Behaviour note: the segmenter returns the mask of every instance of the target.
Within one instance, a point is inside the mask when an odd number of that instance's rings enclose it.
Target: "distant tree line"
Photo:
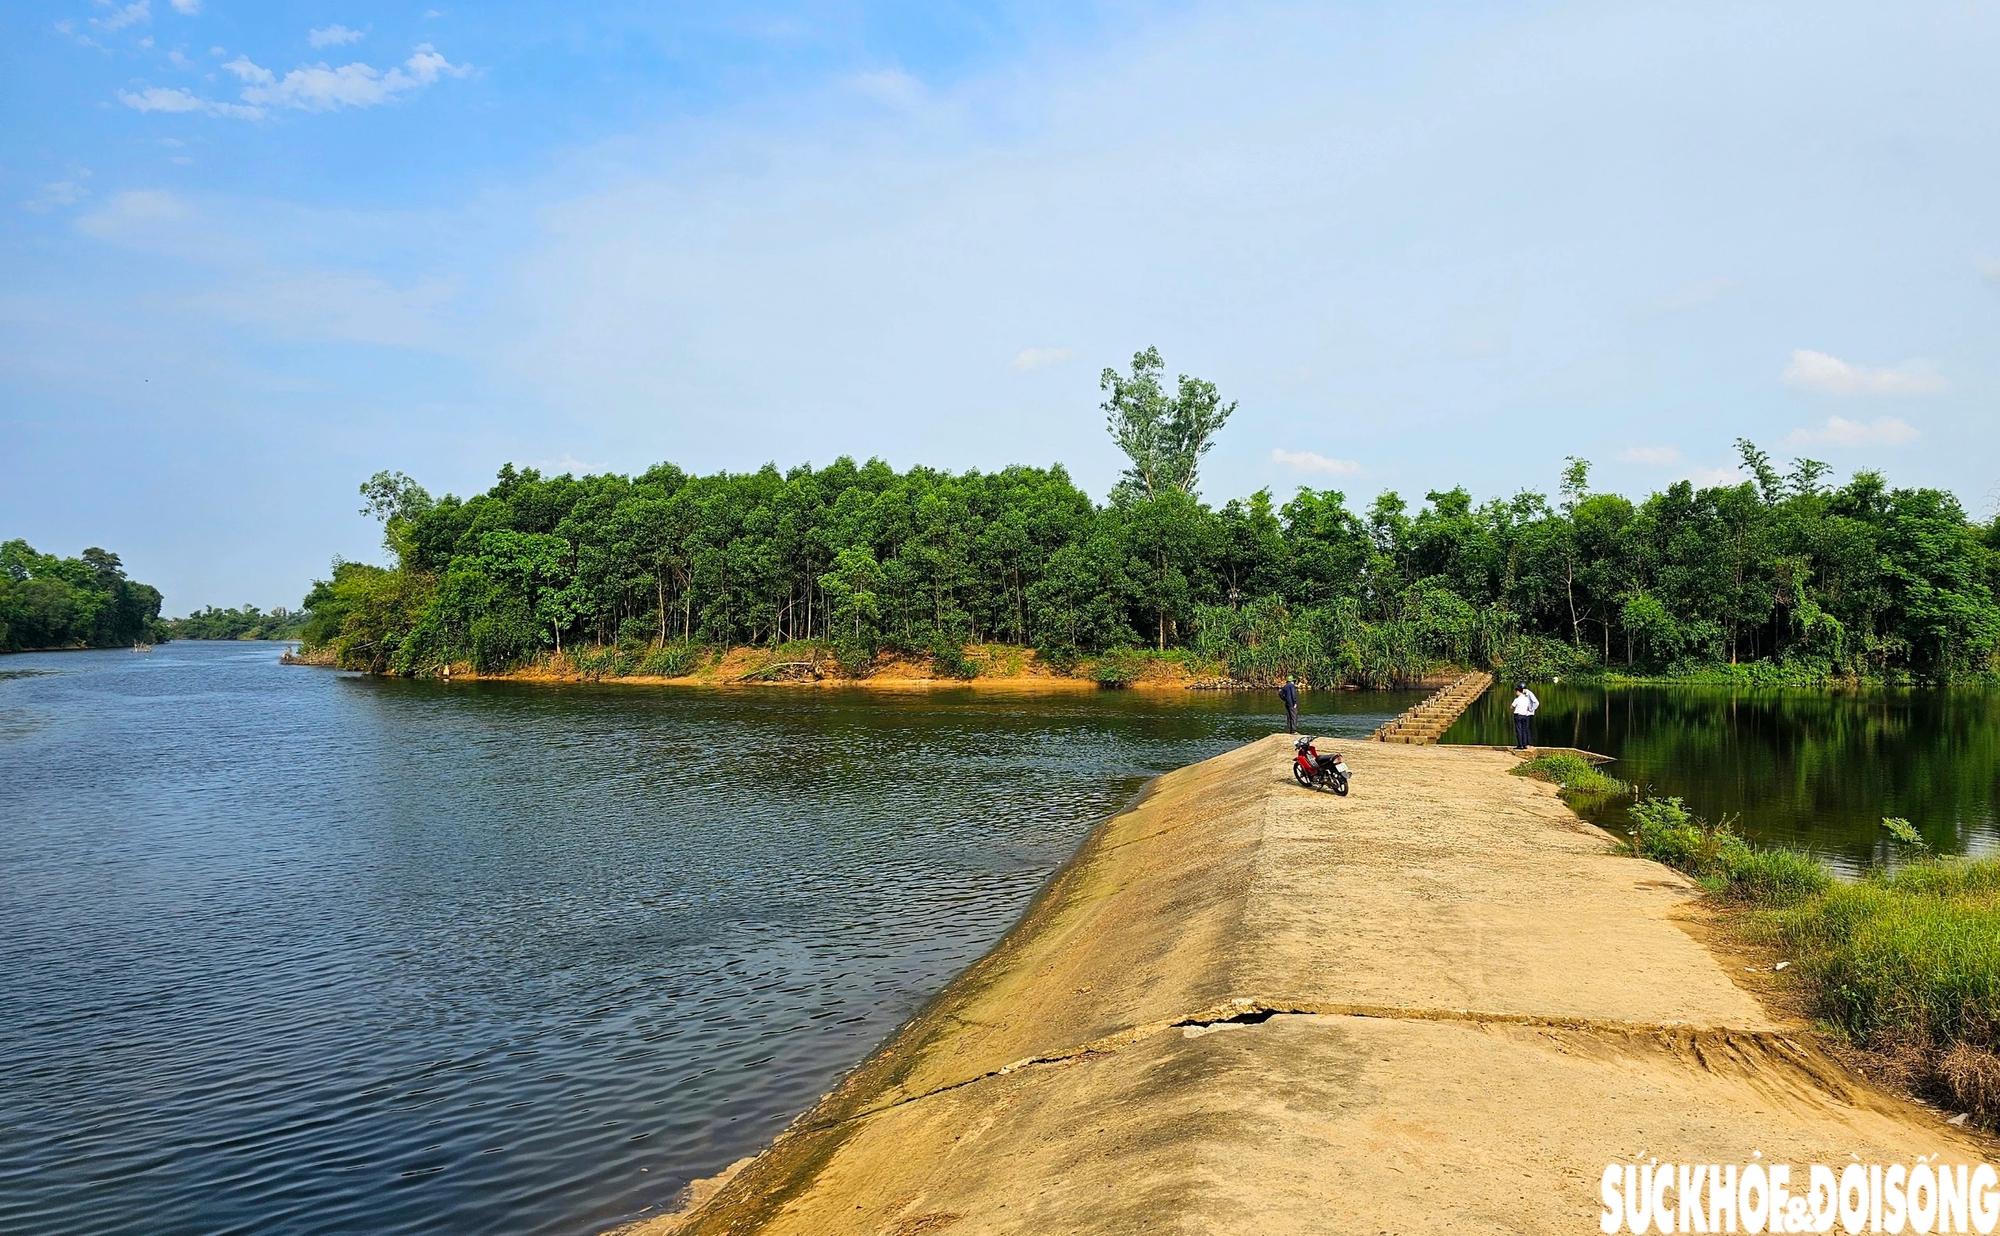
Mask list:
[[[580,644],[666,647],[822,641],[862,656],[884,650],[954,656],[969,642],[1029,644],[1057,663],[1128,648],[1197,656],[1252,681],[1294,671],[1315,682],[1385,682],[1417,676],[1439,662],[1510,665],[1534,673],[1605,668],[1652,674],[1753,663],[1797,676],[1901,677],[1943,683],[1994,674],[2000,639],[2000,524],[1977,525],[1947,491],[1894,487],[1872,470],[1832,486],[1826,464],[1800,458],[1782,473],[1750,442],[1738,442],[1744,482],[1700,488],[1682,480],[1640,501],[1590,489],[1588,463],[1571,458],[1556,496],[1527,492],[1476,504],[1464,488],[1430,491],[1416,510],[1394,492],[1351,510],[1343,492],[1302,488],[1282,504],[1267,490],[1211,507],[1195,491],[1199,459],[1231,412],[1208,383],[1184,377],[1170,390],[1156,352],[1136,356],[1131,376],[1104,371],[1108,428],[1133,463],[1105,504],[1092,501],[1059,465],[956,474],[840,458],[827,467],[694,476],[666,463],[639,475],[552,476],[508,465],[483,495],[434,499],[408,476],[383,472],[362,487],[367,510],[382,519],[393,568],[341,561],[308,597],[304,637],[350,667],[418,674],[458,661],[492,672]]]
[[[124,646],[165,637],[165,629],[159,620],[162,596],[154,587],[127,579],[119,556],[94,546],[73,559],[38,553],[23,539],[0,542],[0,651]]]
[[[166,625],[173,638],[193,640],[279,640],[297,638],[304,628],[308,615],[278,605],[267,613],[255,606],[247,604],[237,608],[207,607],[181,618],[167,620]]]

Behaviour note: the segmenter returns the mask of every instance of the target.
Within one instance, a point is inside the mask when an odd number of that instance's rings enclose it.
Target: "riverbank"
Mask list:
[[[644,1234],[1117,1231],[1592,1230],[1605,1165],[1617,1162],[1791,1162],[1980,1161],[1991,1153],[1976,1137],[1845,1072],[1796,1017],[1758,1000],[1740,963],[1698,942],[1706,918],[1695,883],[1669,868],[1622,854],[1607,834],[1575,818],[1546,783],[1505,775],[1515,762],[1506,752],[1364,743],[1347,748],[1356,790],[1345,800],[1301,790],[1286,775],[1289,745],[1281,734],[1161,777],[1135,807],[1098,827],[1010,934],[773,1144],[690,1212],[637,1225]]]
[[[530,663],[503,671],[481,672],[466,661],[444,666],[427,676],[453,681],[614,682],[636,685],[709,686],[809,686],[899,689],[970,688],[985,690],[1087,690],[1098,689],[1275,691],[1277,684],[1231,680],[1221,668],[1180,651],[1124,650],[1069,662],[1051,663],[1032,648],[1000,644],[967,645],[954,655],[930,656],[885,653],[862,659],[846,659],[832,644],[805,643],[713,649],[691,644],[635,649],[596,647],[541,655]],[[284,664],[340,667],[336,651],[322,646],[284,655]],[[1459,672],[1442,666],[1418,679],[1382,685],[1387,689],[1431,689],[1453,681]],[[1352,686],[1322,689],[1359,690]]]
[[[1710,893],[1720,921],[1736,940],[1775,955],[1769,963],[1782,999],[1838,1032],[1831,1045],[1857,1069],[1957,1111],[1990,1129],[2000,1125],[2000,1054],[1995,1051],[2000,1008],[2000,860],[1934,856],[1907,820],[1884,820],[1902,851],[1895,866],[1874,868],[1852,882],[1837,881],[1814,857],[1790,849],[1751,847],[1727,825],[1711,825],[1692,815],[1678,798],[1642,801],[1631,812],[1637,851],[1697,878]]]

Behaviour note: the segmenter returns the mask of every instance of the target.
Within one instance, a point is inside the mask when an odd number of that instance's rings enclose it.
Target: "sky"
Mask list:
[[[1594,487],[1642,496],[1678,479],[1733,480],[1734,440],[1953,491],[1982,518],[2000,501],[2000,85],[2000,11],[1985,3],[1156,5],[1027,3],[401,6],[350,0],[15,0],[0,17],[0,529],[49,552],[111,548],[179,614],[210,604],[294,605],[334,558],[380,560],[379,529],[359,513],[358,484],[380,469],[403,470],[438,494],[479,492],[505,462],[555,472],[638,471],[665,459],[700,472],[871,457],[956,470],[1058,462],[1101,500],[1123,464],[1104,431],[1098,374],[1149,345],[1240,404],[1202,471],[1206,498],[1334,487],[1355,502],[1464,485],[1480,498],[1554,489],[1565,455],[1590,459]]]

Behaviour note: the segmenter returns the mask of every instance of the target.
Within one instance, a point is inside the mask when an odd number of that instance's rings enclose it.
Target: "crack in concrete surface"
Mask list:
[[[947,1217],[969,1236],[1035,1236],[1042,1231],[1232,1231],[1248,1216],[1273,1234],[1396,1229],[1530,1231],[1594,1222],[1594,1182],[1608,1147],[1673,1146],[1691,1162],[1748,1153],[1739,1142],[1804,1163],[1831,1153],[1963,1149],[1957,1132],[1847,1074],[1790,1021],[1764,1011],[1671,916],[1676,894],[1694,894],[1662,867],[1608,854],[1607,837],[1570,814],[1549,786],[1504,775],[1513,761],[1499,752],[1385,744],[1350,749],[1358,793],[1338,801],[1288,785],[1289,740],[1280,735],[1159,778],[1129,810],[1098,827],[1003,940],[704,1204],[646,1225],[648,1233],[886,1236],[914,1217]]]
[[[1709,1064],[1700,1042],[1704,1038],[1737,1045],[1755,1045],[1820,1075],[1827,1070],[1787,1031],[1716,1026],[1685,1021],[1643,1022],[1441,1008],[1407,1007],[1316,1001],[1279,1002],[1253,998],[1236,998],[1172,1019],[1131,1027],[1066,1050],[1021,1058],[996,1068],[825,1122],[804,1124],[792,1132],[817,1132],[860,1121],[986,1081],[1028,1070],[1112,1055],[1177,1029],[1188,1039],[1218,1030],[1260,1025],[1276,1017],[1331,1018],[1458,1023],[1550,1029],[1599,1036],[1687,1040],[1705,1067]]]

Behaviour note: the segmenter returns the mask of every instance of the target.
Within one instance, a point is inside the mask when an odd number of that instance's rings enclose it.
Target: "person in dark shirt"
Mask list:
[[[1298,691],[1293,677],[1288,675],[1285,683],[1279,690],[1279,694],[1284,704],[1287,718],[1287,733],[1296,733],[1298,716]]]

